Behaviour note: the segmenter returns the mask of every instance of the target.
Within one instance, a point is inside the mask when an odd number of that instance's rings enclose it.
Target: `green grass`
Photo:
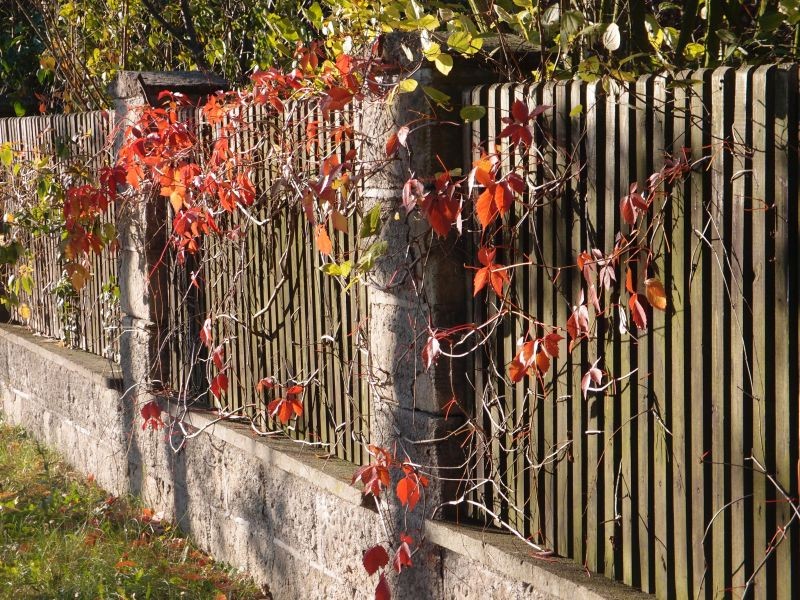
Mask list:
[[[249,599],[266,598],[266,594],[234,570],[216,564],[181,536],[180,531],[131,499],[111,497],[94,483],[70,470],[58,456],[40,445],[21,430],[4,425],[0,415],[0,598],[83,598],[167,599],[172,598]]]

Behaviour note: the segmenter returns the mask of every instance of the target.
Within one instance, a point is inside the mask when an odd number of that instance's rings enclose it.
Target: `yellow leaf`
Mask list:
[[[25,303],[21,303],[18,308],[17,311],[21,319],[26,320],[30,319],[31,315],[31,308]]]

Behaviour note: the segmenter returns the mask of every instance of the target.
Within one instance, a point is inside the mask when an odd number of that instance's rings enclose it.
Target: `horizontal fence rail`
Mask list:
[[[29,295],[25,293],[21,298],[31,309],[30,319],[23,319],[16,308],[12,309],[12,319],[26,323],[35,332],[63,340],[70,345],[113,360],[119,361],[120,314],[115,290],[117,283],[117,257],[107,249],[90,257],[92,275],[84,288],[76,292],[69,283],[60,254],[60,236],[56,233],[31,236],[27,243],[31,259],[24,267],[30,269],[34,284]],[[70,114],[0,119],[0,145],[8,143],[20,161],[44,161],[42,171],[49,170],[63,182],[82,184],[85,176],[92,178],[111,160],[109,143],[113,128],[113,114],[104,111]],[[107,223],[115,223],[114,208],[112,205],[103,220]],[[18,210],[20,206],[3,206],[3,212]],[[54,206],[60,218],[60,206]]]
[[[593,338],[553,361],[543,393],[532,377],[514,385],[487,370],[490,364],[507,367],[528,327],[510,320],[475,364],[476,414],[494,441],[487,460],[475,466],[478,477],[494,478],[475,495],[475,500],[499,512],[533,540],[598,572],[666,598],[727,597],[797,598],[799,594],[800,530],[787,499],[798,497],[798,381],[799,238],[798,67],[765,66],[757,68],[702,70],[671,79],[648,75],[606,94],[600,82],[485,86],[465,92],[463,104],[485,106],[488,114],[465,132],[467,167],[488,147],[494,148],[514,100],[551,107],[536,119],[534,144],[528,152],[513,150],[503,172],[518,166],[529,168],[536,186],[560,178],[564,185],[553,195],[544,194],[523,226],[495,244],[506,254],[497,262],[510,265],[532,258],[534,266],[515,270],[509,297],[543,322],[564,327],[586,284],[575,266],[582,250],[600,249],[606,256],[614,248],[616,232],[630,230],[620,216],[620,201],[634,181],[642,190],[649,175],[684,154],[693,168],[651,207],[647,223],[660,220],[651,244],[657,253],[648,274],[640,263],[635,281],[658,275],[665,287],[669,304],[666,313],[647,308],[648,330],[621,327],[620,309],[592,319]],[[602,392],[581,393],[581,377],[598,358],[598,368],[625,378]],[[601,304],[626,308],[625,273],[616,265],[616,287],[600,296]],[[474,305],[476,323],[485,320],[496,309],[481,300]],[[509,223],[523,216],[519,204]]]
[[[234,151],[246,157],[256,191],[258,210],[220,215],[218,223],[231,235],[207,237],[201,258],[189,257],[183,266],[170,257],[169,274],[170,286],[168,315],[170,386],[177,395],[204,395],[215,372],[198,335],[205,319],[212,318],[215,343],[223,343],[230,388],[219,399],[208,393],[207,402],[226,413],[249,417],[260,432],[274,432],[282,429],[292,437],[319,447],[321,454],[329,454],[359,464],[367,462],[369,411],[363,331],[366,325],[367,287],[360,284],[345,292],[337,279],[321,272],[322,258],[312,243],[314,232],[298,204],[295,210],[275,210],[270,198],[279,175],[274,153],[295,146],[292,159],[306,170],[319,170],[323,159],[336,150],[317,110],[300,105],[293,107],[284,123],[263,107],[250,107],[229,143]],[[287,427],[282,427],[266,408],[270,400],[279,395],[279,389],[256,392],[257,383],[267,376],[287,385],[298,383],[304,385],[302,414]],[[359,257],[356,216],[349,218],[348,232],[332,231],[333,244],[355,264]],[[194,114],[198,135],[206,139],[222,130],[212,132],[199,111]],[[318,139],[306,141],[308,122],[313,122]],[[350,148],[345,144],[337,150],[344,154]]]

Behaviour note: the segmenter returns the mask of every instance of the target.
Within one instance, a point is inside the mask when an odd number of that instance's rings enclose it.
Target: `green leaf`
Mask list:
[[[486,115],[487,109],[483,106],[475,105],[471,105],[462,107],[459,113],[461,119],[465,122],[470,122],[478,120],[482,118]]]
[[[363,239],[369,237],[376,235],[380,232],[381,228],[380,211],[380,205],[375,205],[362,219],[359,233],[359,237]]]
[[[25,108],[24,107],[19,101],[14,101],[13,106],[14,110],[17,117],[21,117],[25,116],[26,112]]]
[[[585,21],[582,13],[576,10],[568,10],[570,11],[565,11],[561,19],[561,29],[562,33],[568,36],[576,33],[581,30]]]
[[[383,239],[372,244],[364,253],[359,260],[357,266],[357,271],[361,274],[365,273],[372,269],[376,260],[387,252],[388,248],[388,242]]]
[[[423,91],[432,101],[438,105],[443,106],[447,105],[450,101],[451,97],[444,93],[430,86],[423,86]]]
[[[759,29],[761,33],[771,33],[783,24],[785,17],[777,12],[767,12],[758,19]]]
[[[304,10],[306,16],[309,21],[315,28],[320,29],[322,28],[323,20],[323,13],[321,8],[318,2],[314,2],[308,9]]]
[[[579,103],[573,107],[569,114],[570,117],[573,118],[580,116],[583,112],[583,105]]]
[[[734,33],[729,30],[725,29],[720,29],[716,31],[717,37],[722,41],[728,44],[738,44],[738,37]]]
[[[447,42],[448,46],[454,51],[462,53],[470,53],[471,44],[473,37],[468,31],[456,31],[449,36]]]
[[[434,63],[437,69],[444,75],[448,75],[453,67],[453,59],[449,54],[441,53],[435,58]]]

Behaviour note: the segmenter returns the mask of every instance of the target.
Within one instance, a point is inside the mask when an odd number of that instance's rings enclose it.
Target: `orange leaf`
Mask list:
[[[494,199],[493,192],[489,187],[480,194],[476,204],[476,210],[479,222],[484,229],[492,223],[498,213],[498,210]]]
[[[332,250],[332,243],[328,235],[325,225],[320,224],[316,229],[316,240],[319,251],[323,254],[327,256],[331,254]]]
[[[388,139],[385,146],[386,156],[389,158],[393,157],[397,153],[399,146],[399,140],[398,135],[395,131]]]
[[[645,292],[648,301],[653,308],[663,311],[666,311],[667,303],[666,293],[662,282],[656,278],[649,278],[645,280]]]

